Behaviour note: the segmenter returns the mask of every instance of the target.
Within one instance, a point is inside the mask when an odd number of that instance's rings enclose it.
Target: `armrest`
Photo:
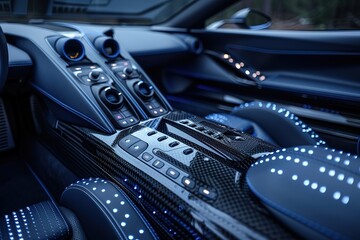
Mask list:
[[[95,179],[90,178],[79,181],[69,186],[63,193],[61,197],[61,204],[75,213],[84,229],[88,239],[158,239],[150,225],[138,209],[126,195],[125,193],[114,184],[105,180],[97,178]]]

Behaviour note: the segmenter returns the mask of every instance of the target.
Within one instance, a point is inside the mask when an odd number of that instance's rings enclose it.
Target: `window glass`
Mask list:
[[[238,2],[207,20],[206,24],[207,26],[217,21],[230,18],[233,14],[242,9],[249,8],[262,12],[271,17],[272,21],[272,26],[268,29],[291,30],[323,30],[360,29],[360,0],[243,0]],[[221,28],[242,28],[234,24],[226,24],[219,27]]]

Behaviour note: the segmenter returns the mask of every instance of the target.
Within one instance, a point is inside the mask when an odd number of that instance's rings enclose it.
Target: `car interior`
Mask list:
[[[207,20],[222,10],[232,6],[240,0],[143,0],[139,1],[111,0],[48,0],[2,0],[0,7],[0,239],[260,239],[357,239],[360,235],[358,220],[360,212],[360,88],[360,4],[354,0],[346,9],[354,9],[357,28],[330,30],[272,30],[276,19],[258,10],[247,8],[207,25]],[[251,15],[263,21],[254,23],[249,20]]]

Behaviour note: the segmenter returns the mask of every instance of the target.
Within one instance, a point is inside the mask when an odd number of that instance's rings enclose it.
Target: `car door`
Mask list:
[[[333,20],[331,24],[324,26],[312,19],[301,19],[301,14],[293,9],[294,13],[299,14],[297,22],[303,25],[293,27],[288,21],[283,20],[273,23],[275,27],[268,29],[256,30],[239,28],[232,26],[217,28],[192,29],[191,34],[199,39],[203,47],[203,54],[194,55],[189,61],[183,61],[168,67],[162,77],[165,90],[171,103],[176,107],[202,115],[217,111],[225,112],[229,111],[235,106],[248,101],[258,100],[275,102],[285,106],[303,119],[326,140],[331,146],[352,152],[356,152],[358,139],[360,132],[360,79],[359,75],[360,59],[360,25],[353,23],[356,19],[342,24],[338,15],[342,14],[344,19],[349,19],[351,14],[356,14],[360,9],[356,1],[345,1],[345,4],[331,0],[333,15],[325,15],[319,21],[328,21]],[[312,7],[321,9],[321,5],[312,6],[308,1],[290,1],[293,5],[273,0],[271,7],[277,6],[271,13],[277,13],[280,4],[284,12],[295,7],[300,2],[308,4],[301,10]],[[263,9],[269,8],[268,0],[247,1],[247,3],[256,2]],[[276,21],[280,16],[271,16]],[[185,106],[183,102],[192,103]],[[219,17],[225,17],[222,12]]]

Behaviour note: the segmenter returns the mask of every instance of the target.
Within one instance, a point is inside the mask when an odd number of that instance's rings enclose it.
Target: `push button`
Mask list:
[[[156,131],[151,131],[146,134],[149,136],[151,136],[157,133]]]
[[[207,188],[201,187],[199,189],[199,193],[203,196],[211,200],[215,200],[217,196],[216,192]]]
[[[144,153],[143,154],[141,158],[143,159],[143,160],[147,162],[151,160],[152,158],[153,160],[153,156],[150,154],[146,152]]]
[[[120,120],[124,119],[124,115],[123,117],[122,114],[118,113],[117,113],[113,114],[113,115],[116,120]]]
[[[186,149],[183,151],[184,156],[185,155],[188,155],[192,153],[193,153],[194,150],[190,148]]]
[[[166,136],[162,136],[157,139],[159,142],[166,140],[168,137]]]
[[[118,144],[122,149],[127,150],[130,146],[139,141],[141,140],[131,135],[129,135],[127,136],[123,138],[122,138]]]
[[[169,168],[166,172],[167,175],[174,179],[176,179],[180,174],[178,171],[172,168]]]
[[[123,111],[122,114],[126,117],[131,117],[132,115],[132,113],[128,111]]]
[[[194,181],[191,179],[187,177],[183,177],[182,182],[185,187],[189,189],[193,189],[195,186],[195,181]]]
[[[145,142],[140,140],[141,141],[139,141],[132,145],[128,148],[127,152],[135,157],[137,157],[144,151],[145,151],[148,146],[149,145]]]
[[[205,127],[201,126],[200,126],[195,129],[199,131],[204,131],[205,129]]]
[[[179,142],[175,141],[176,142],[172,142],[168,145],[172,148],[175,147],[179,145]]]
[[[164,164],[163,162],[159,160],[155,160],[152,165],[156,168],[160,169],[161,168],[165,165]]]

